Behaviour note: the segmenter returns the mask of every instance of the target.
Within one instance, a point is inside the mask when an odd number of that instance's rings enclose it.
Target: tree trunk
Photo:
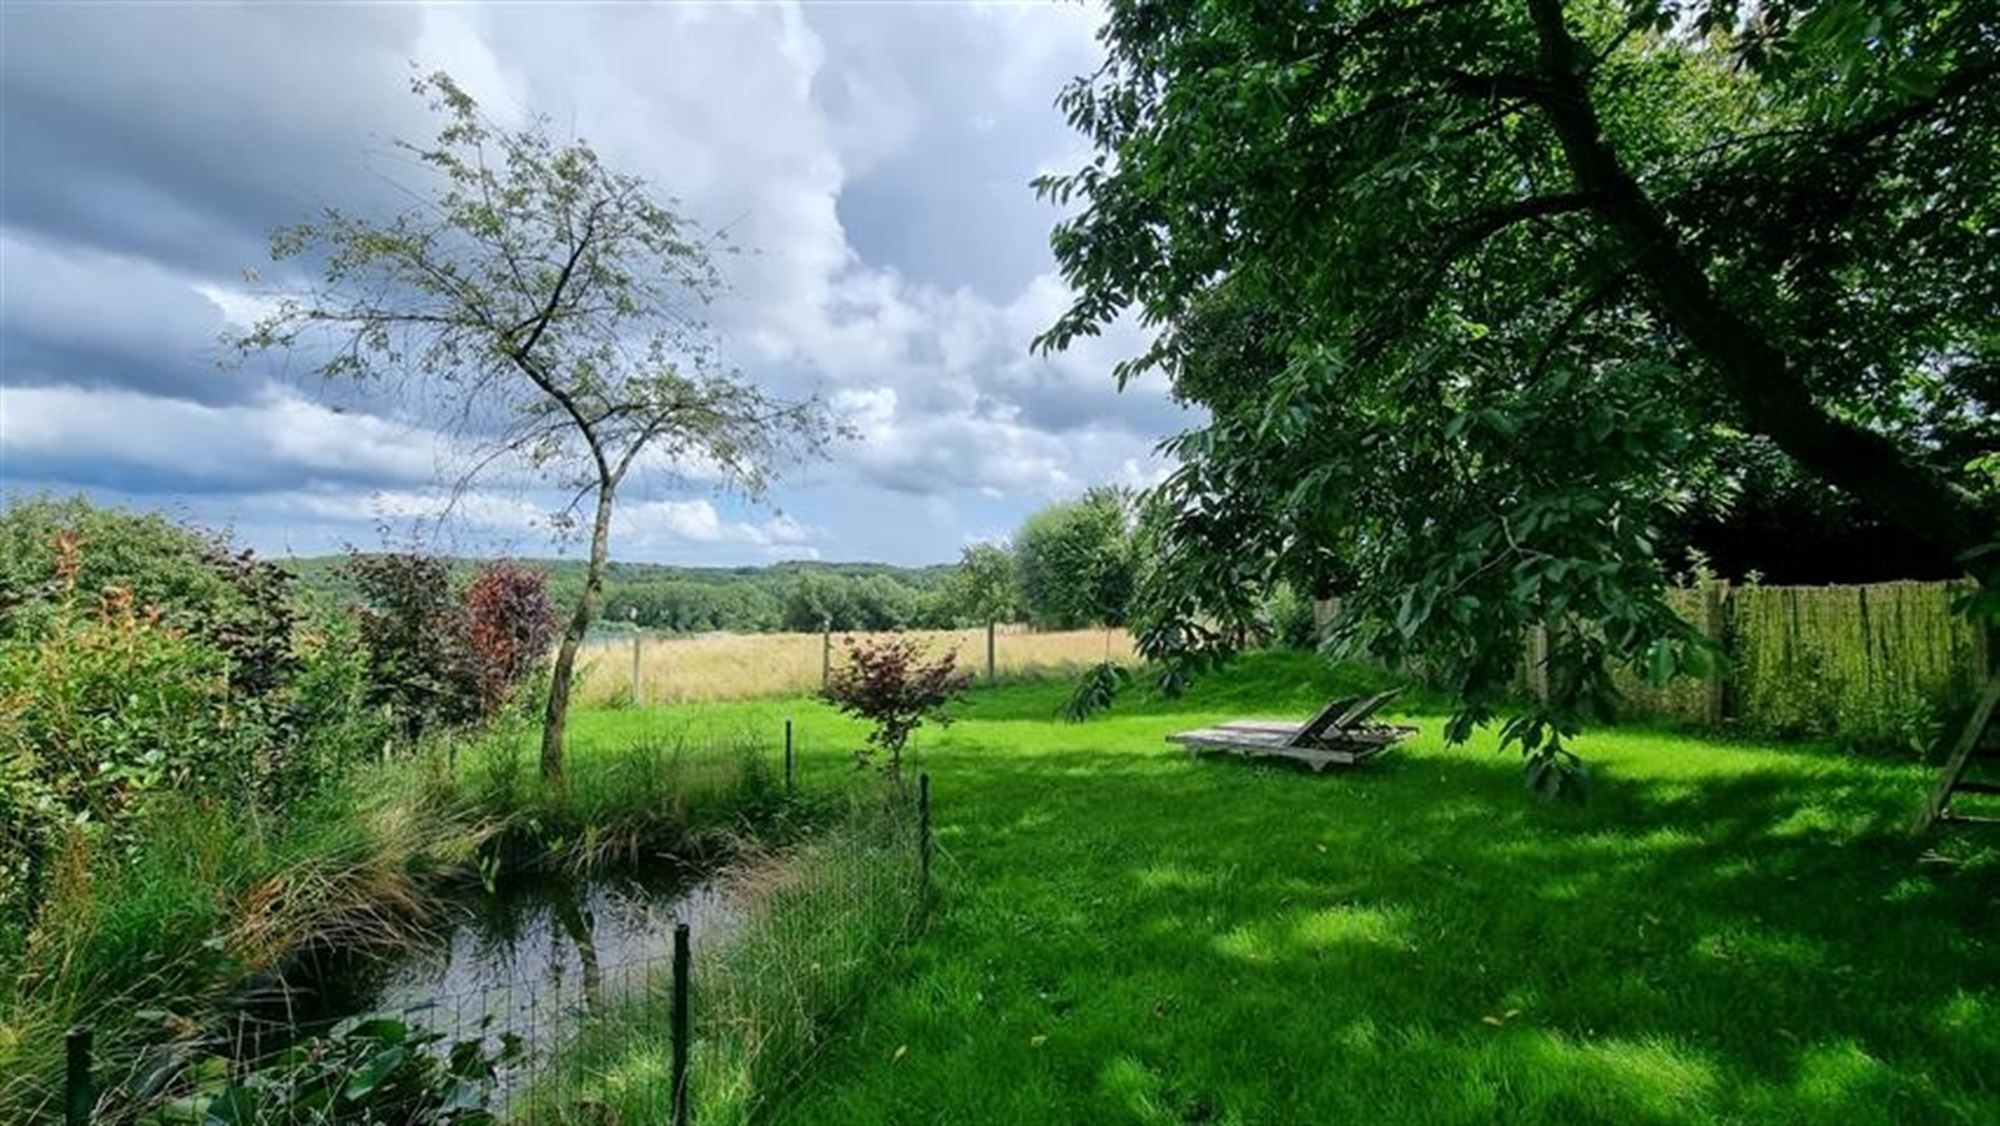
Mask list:
[[[1561,0],[1528,0],[1553,94],[1543,103],[1579,187],[1603,200],[1595,209],[1632,252],[1639,272],[1654,294],[1659,313],[1710,362],[1752,429],[1768,437],[1809,474],[1836,487],[1917,536],[1947,561],[1964,568],[1966,553],[1982,545],[1986,533],[1974,498],[1909,458],[1887,438],[1830,415],[1814,401],[1796,361],[1716,292],[1705,270],[1604,137],[1586,85],[1583,56],[1564,21]]]
[[[608,485],[599,487],[584,589],[565,628],[552,674],[550,694],[546,706],[540,761],[542,777],[548,782],[559,785],[563,781],[565,728],[577,654],[590,623],[596,615],[601,598],[608,553],[609,527],[613,501],[613,487]]]

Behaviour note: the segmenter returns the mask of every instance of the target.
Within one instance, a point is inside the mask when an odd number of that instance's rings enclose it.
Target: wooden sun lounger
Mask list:
[[[1418,731],[1415,727],[1367,722],[1371,716],[1401,692],[1397,688],[1370,696],[1335,699],[1303,724],[1251,719],[1238,720],[1168,736],[1168,740],[1186,747],[1191,758],[1210,751],[1224,751],[1248,757],[1280,757],[1305,762],[1317,773],[1329,765],[1352,765],[1365,761]]]

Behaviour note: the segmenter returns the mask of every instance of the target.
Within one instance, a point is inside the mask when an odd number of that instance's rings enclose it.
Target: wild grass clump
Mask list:
[[[500,826],[496,841],[503,865],[512,868],[559,868],[574,872],[602,866],[667,857],[687,863],[729,853],[747,826],[760,825],[787,812],[782,778],[767,745],[745,733],[714,736],[685,730],[655,732],[613,744],[584,743],[572,748],[563,784],[551,787],[538,774],[528,744],[530,731],[486,739],[462,760],[461,791],[471,806]]]
[[[774,1097],[789,1088],[835,1030],[839,1018],[879,985],[890,954],[922,918],[915,819],[908,797],[886,786],[849,799],[832,825],[792,848],[746,856],[732,864],[722,878],[742,903],[742,920],[730,934],[696,953],[692,976],[690,1090],[696,1116],[703,1123],[747,1123]],[[525,1100],[533,1122],[646,1123],[661,1121],[671,1104],[670,1052],[671,978],[663,966],[646,990],[612,1007],[559,1052]]]
[[[166,796],[153,804],[140,835],[123,845],[81,830],[66,834],[51,863],[45,903],[9,975],[0,982],[0,1121],[29,1121],[54,1104],[64,1030],[77,1024],[91,1025],[108,1070],[148,1049],[205,1032],[210,1015],[248,978],[282,969],[287,960],[309,948],[362,948],[407,941],[422,924],[428,875],[465,869],[487,832],[480,820],[412,765],[374,772],[371,785],[343,789],[281,819],[260,814],[256,807]]]

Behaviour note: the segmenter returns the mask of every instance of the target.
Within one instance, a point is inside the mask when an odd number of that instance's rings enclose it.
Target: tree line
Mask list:
[[[598,630],[636,628],[673,634],[903,630],[970,628],[995,623],[1025,623],[1042,630],[1124,625],[1136,580],[1136,495],[1105,486],[1034,511],[1007,542],[967,545],[956,563],[908,567],[877,563],[784,562],[762,566],[709,567],[613,562],[605,567]],[[337,602],[353,602],[362,595],[354,562],[375,552],[292,560],[301,584]],[[516,563],[545,574],[550,598],[559,605],[572,605],[588,580],[581,560],[543,559]],[[470,557],[436,561],[461,583],[483,563]]]

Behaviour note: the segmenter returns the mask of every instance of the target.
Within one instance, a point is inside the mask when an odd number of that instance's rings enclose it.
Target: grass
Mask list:
[[[833,837],[748,864],[757,905],[735,940],[701,951],[696,1087],[707,1121],[854,1122],[1971,1122],[2000,1120],[2000,956],[1986,932],[2000,899],[2000,855],[1994,835],[1914,841],[1904,829],[1930,778],[1925,768],[1803,747],[1705,740],[1645,728],[1595,732],[1581,743],[1597,773],[1586,805],[1539,806],[1522,792],[1517,764],[1487,742],[1444,748],[1437,715],[1415,716],[1425,733],[1367,769],[1321,775],[1227,759],[1189,762],[1163,735],[1235,715],[1299,716],[1368,679],[1300,655],[1256,655],[1171,702],[1137,695],[1083,726],[1054,720],[1069,684],[1020,682],[977,691],[954,727],[920,731],[907,761],[935,779],[940,907],[920,943],[894,947],[908,896],[868,843]],[[0,1004],[0,1119],[28,1105],[10,1079],[54,1076],[62,1026],[76,1018],[123,1021],[121,1036],[192,1013],[232,979],[329,936],[393,940],[433,878],[468,878],[475,856],[505,854],[508,864],[591,863],[737,834],[775,799],[772,749],[794,719],[801,786],[814,793],[852,789],[858,724],[798,697],[579,712],[574,721],[567,792],[542,788],[522,737],[509,736],[382,767],[322,810],[280,828],[193,806],[168,817],[133,857],[65,857],[57,918]],[[567,1110],[605,1122],[659,1076],[660,1014],[643,1002],[589,1032],[569,1060],[586,1084]]]
[[[707,1125],[754,1122],[773,1096],[790,1088],[834,1028],[833,1018],[851,1009],[879,984],[888,957],[921,921],[914,816],[907,796],[863,788],[834,804],[844,806],[823,830],[791,848],[738,857],[723,878],[742,908],[742,919],[726,940],[698,948],[692,971],[690,1090],[698,1121]],[[661,1122],[671,1101],[670,1040],[661,1032],[671,1026],[671,979],[660,971],[639,991],[596,1018],[542,1072],[513,1115],[519,1120],[555,1123]]]
[[[1824,748],[1713,741],[1642,729],[1595,732],[1581,743],[1595,769],[1593,796],[1582,806],[1536,805],[1522,791],[1517,763],[1487,742],[1444,748],[1436,715],[1416,717],[1425,734],[1365,770],[1321,775],[1227,759],[1192,762],[1161,741],[1167,732],[1239,714],[1301,715],[1348,683],[1310,658],[1257,656],[1177,701],[1133,700],[1081,727],[1052,721],[1067,686],[1018,684],[977,693],[953,728],[920,732],[912,759],[935,779],[941,909],[922,941],[893,954],[885,976],[768,1116],[785,1123],[1308,1122],[1976,1122],[2000,1120],[2000,951],[1988,935],[2000,895],[2000,856],[1993,837],[1915,841],[1905,830],[1931,776],[1920,766],[1846,757]],[[808,777],[838,773],[857,730],[816,703],[779,700],[582,715],[577,729],[612,739],[660,722],[766,731],[795,716]],[[1933,846],[1957,862],[1920,863]]]
[[[821,682],[823,641],[821,634],[724,634],[687,638],[645,638],[641,643],[639,676],[642,701],[651,704],[701,702],[778,696],[816,691]],[[1004,677],[1073,669],[1108,658],[1127,659],[1132,656],[1131,639],[1122,629],[1040,633],[1003,626],[996,640],[996,668]],[[597,644],[586,652],[579,699],[598,706],[628,705],[632,690],[631,641],[623,640]],[[938,649],[956,649],[963,663],[982,672],[985,667],[985,630],[911,631],[906,635]],[[846,638],[863,639],[885,635],[835,634],[833,656],[838,661]]]

